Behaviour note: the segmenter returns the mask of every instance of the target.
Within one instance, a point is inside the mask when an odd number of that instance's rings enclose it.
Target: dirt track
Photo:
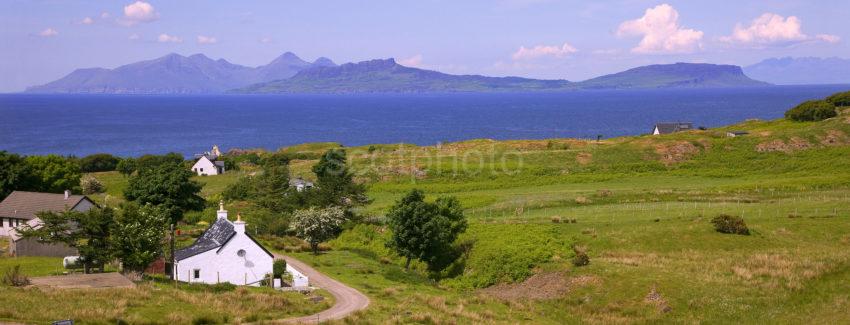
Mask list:
[[[347,286],[321,273],[304,263],[291,257],[277,254],[274,255],[276,259],[284,259],[290,265],[294,267],[308,277],[311,286],[319,287],[331,293],[335,300],[335,304],[330,308],[321,312],[312,315],[294,318],[289,318],[281,321],[288,323],[304,323],[313,324],[329,320],[335,320],[344,318],[352,313],[367,308],[370,302],[369,298],[364,295],[355,289]]]

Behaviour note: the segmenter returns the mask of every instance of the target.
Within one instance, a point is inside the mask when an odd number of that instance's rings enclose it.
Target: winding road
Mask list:
[[[331,293],[335,300],[335,304],[330,308],[316,314],[300,317],[285,319],[281,321],[287,323],[305,324],[314,324],[329,320],[336,320],[341,319],[357,311],[367,308],[370,302],[369,298],[355,289],[345,285],[319,272],[301,261],[291,257],[274,253],[275,259],[284,259],[286,262],[308,277],[311,286],[319,287]]]

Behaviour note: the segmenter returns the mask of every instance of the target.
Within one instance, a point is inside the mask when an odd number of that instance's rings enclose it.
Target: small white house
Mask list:
[[[192,167],[192,171],[201,176],[212,175],[216,175],[223,174],[225,171],[224,162],[217,160],[217,157],[210,156],[204,155],[199,158]]]
[[[651,134],[655,135],[659,135],[685,131],[689,131],[693,129],[693,123],[689,122],[677,122],[673,123],[656,123]]]
[[[305,180],[301,177],[300,176],[296,178],[290,179],[289,184],[289,186],[295,188],[298,192],[302,192],[305,190],[313,189],[314,185],[312,182]]]
[[[204,283],[211,284],[227,282],[237,285],[245,285],[258,286],[263,279],[267,279],[273,271],[273,255],[261,245],[246,232],[246,224],[238,215],[236,221],[230,222],[222,203],[218,212],[216,221],[190,246],[176,251],[173,269],[175,280],[193,283]]]

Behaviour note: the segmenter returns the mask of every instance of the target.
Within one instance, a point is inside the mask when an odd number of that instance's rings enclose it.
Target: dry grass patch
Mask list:
[[[665,259],[654,253],[632,252],[605,252],[600,259],[603,261],[611,263],[632,266],[641,266],[650,265],[654,266],[666,264]]]
[[[558,272],[548,272],[535,274],[521,283],[507,284],[501,284],[480,290],[484,294],[504,301],[545,300],[559,298],[564,296],[573,288],[582,287],[590,285],[600,285],[601,281],[598,277],[587,275],[573,277],[569,277],[562,273]]]
[[[792,254],[788,253],[762,253],[749,256],[742,262],[734,263],[731,268],[734,275],[752,284],[761,285],[772,288],[778,288],[783,287],[795,290],[802,289],[806,281],[814,279],[832,270],[839,264],[847,261],[847,255],[838,258],[830,257],[819,259],[808,257],[806,253],[798,251]]]

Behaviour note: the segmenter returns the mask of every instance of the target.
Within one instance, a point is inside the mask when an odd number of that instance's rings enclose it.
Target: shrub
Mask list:
[[[286,261],[281,259],[279,259],[274,261],[273,266],[273,273],[275,278],[279,278],[285,273],[286,267]]]
[[[202,316],[197,316],[192,320],[192,324],[195,325],[219,324],[222,323],[219,319],[213,316],[209,315],[200,315]]]
[[[255,184],[251,176],[242,176],[235,182],[227,186],[222,193],[222,197],[226,200],[231,201],[241,201],[249,199]]]
[[[30,284],[30,280],[26,275],[22,273],[20,269],[20,265],[16,265],[11,268],[7,270],[4,274],[2,278],[2,284],[10,286],[25,286]]]
[[[210,291],[214,293],[220,293],[233,291],[236,289],[236,285],[233,284],[228,282],[224,282],[215,284],[209,286]]]
[[[87,175],[82,178],[80,182],[81,187],[83,194],[90,195],[90,194],[103,193],[106,189],[104,185],[96,178],[92,176]]]
[[[100,153],[98,154],[93,154],[79,159],[80,168],[82,172],[98,172],[111,171],[115,170],[117,165],[121,159],[114,156],[110,154],[104,153]]]
[[[819,121],[836,116],[837,115],[834,104],[823,100],[813,100],[804,102],[786,112],[784,117],[796,121]]]
[[[846,91],[848,92],[843,92],[834,94],[828,97],[827,97],[826,101],[832,103],[834,106],[839,107],[846,106],[850,106],[850,91]]]
[[[713,218],[711,222],[714,226],[716,231],[723,233],[732,234],[749,235],[750,231],[742,218],[737,216],[732,216],[723,214]]]
[[[575,254],[572,260],[572,264],[577,267],[579,267],[589,265],[590,261],[588,254],[587,256],[586,248],[577,246],[574,246],[573,249]]]

